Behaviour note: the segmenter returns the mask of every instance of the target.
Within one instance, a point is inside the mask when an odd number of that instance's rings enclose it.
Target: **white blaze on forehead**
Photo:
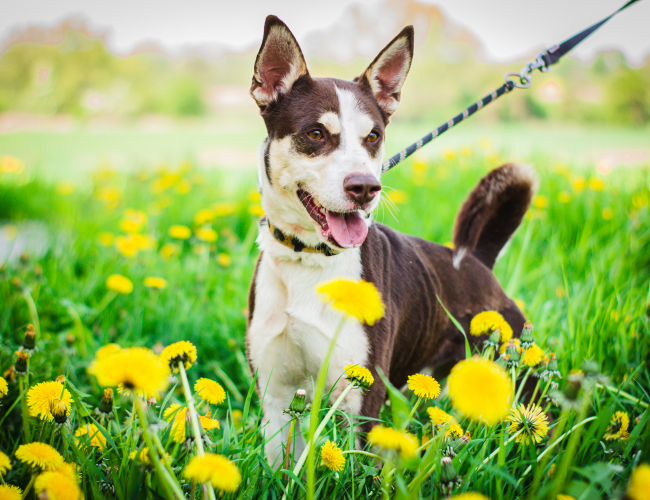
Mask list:
[[[352,92],[335,87],[339,99],[341,130],[341,139],[343,148],[346,149],[354,148],[355,145],[360,146],[361,139],[365,139],[372,130],[374,126],[374,122],[370,116],[362,110],[355,95]]]
[[[323,114],[317,121],[326,127],[330,134],[341,134],[341,126],[340,122],[339,117],[336,113],[330,111]]]

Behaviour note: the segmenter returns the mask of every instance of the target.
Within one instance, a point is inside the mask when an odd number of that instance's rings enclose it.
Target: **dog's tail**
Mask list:
[[[456,218],[453,240],[454,244],[453,265],[458,269],[463,258],[468,254],[472,254],[490,269],[492,269],[499,253],[508,241],[519,225],[529,206],[537,185],[537,178],[534,171],[529,165],[507,164],[492,171],[481,180],[463,204]]]

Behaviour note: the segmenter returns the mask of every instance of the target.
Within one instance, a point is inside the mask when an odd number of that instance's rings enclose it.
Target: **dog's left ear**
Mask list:
[[[414,37],[414,31],[413,26],[407,26],[383,49],[362,75],[355,80],[361,85],[367,85],[370,89],[379,105],[388,118],[398,108],[402,87],[410,68],[413,55]]]
[[[302,52],[295,38],[289,29],[279,18],[271,15],[266,18],[263,40],[255,62],[254,71],[250,93],[262,111],[272,102],[276,100],[281,96],[288,93],[297,79],[308,73]]]

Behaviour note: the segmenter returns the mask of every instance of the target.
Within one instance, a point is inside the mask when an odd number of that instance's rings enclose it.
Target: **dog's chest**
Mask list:
[[[255,307],[248,333],[251,361],[262,377],[272,377],[269,389],[273,391],[274,381],[286,385],[304,388],[306,382],[316,377],[341,318],[340,313],[334,311],[322,301],[315,289],[320,283],[339,277],[361,279],[361,262],[359,252],[353,250],[334,257],[312,256],[299,260],[288,259],[271,252],[264,252],[260,261],[255,283]],[[330,365],[334,373],[349,363],[364,365],[367,359],[368,343],[364,329],[356,320],[345,321]]]

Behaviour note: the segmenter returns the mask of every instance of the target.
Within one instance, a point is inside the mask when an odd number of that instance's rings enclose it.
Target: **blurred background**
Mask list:
[[[28,0],[21,2],[4,2],[0,9],[0,156],[9,155],[25,160],[43,176],[54,179],[74,178],[103,162],[116,169],[131,169],[142,163],[193,161],[202,168],[256,168],[256,148],[266,134],[248,92],[254,58],[260,43],[265,15],[274,13],[286,22],[298,38],[313,75],[352,79],[404,25],[413,24],[416,30],[416,54],[400,108],[390,127],[386,154],[394,153],[500,85],[505,71],[517,71],[540,51],[562,41],[614,11],[622,0],[521,2],[462,0],[385,0],[360,3],[342,0],[308,6],[296,1],[185,2],[105,2]],[[422,151],[424,158],[444,154],[445,149],[484,143],[508,150],[511,157],[527,155],[533,150],[596,163],[603,172],[620,164],[648,163],[650,156],[650,39],[647,35],[650,3],[641,1],[611,21],[547,74],[536,73],[532,89],[513,92]]]

